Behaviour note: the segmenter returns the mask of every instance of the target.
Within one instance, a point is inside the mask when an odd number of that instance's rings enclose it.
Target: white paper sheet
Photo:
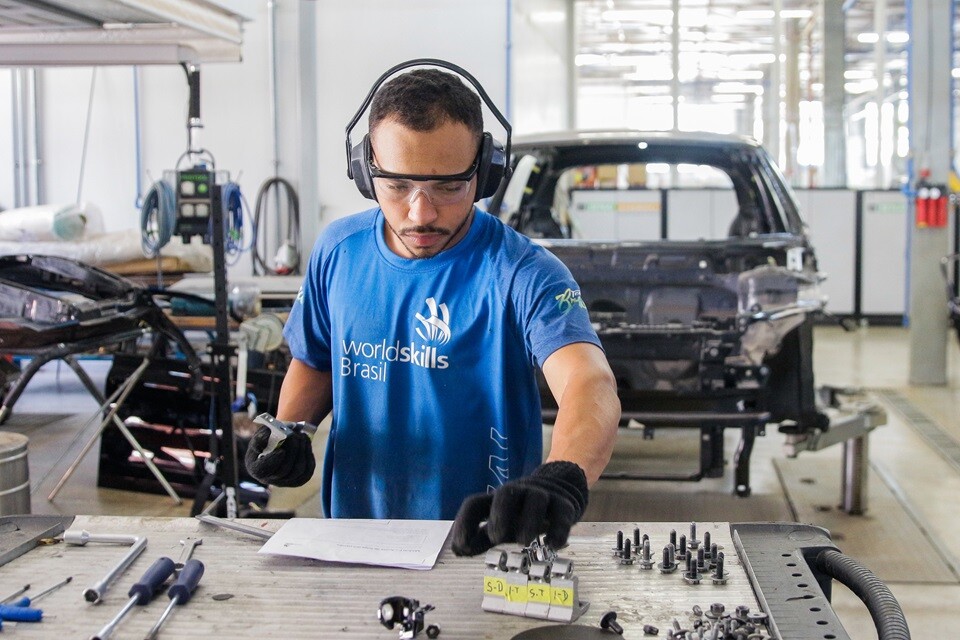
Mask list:
[[[295,518],[285,523],[260,549],[258,553],[310,558],[328,561],[425,570],[433,568],[451,527],[452,521],[409,520],[322,519]]]

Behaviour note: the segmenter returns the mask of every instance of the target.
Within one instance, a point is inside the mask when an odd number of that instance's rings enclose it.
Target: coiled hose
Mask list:
[[[141,243],[144,254],[150,257],[156,257],[159,253],[161,248],[169,242],[173,234],[176,222],[176,196],[171,185],[161,180],[153,184],[144,198],[141,210]]]
[[[903,612],[898,602],[889,589],[874,573],[843,553],[828,548],[817,555],[815,562],[819,570],[847,587],[864,602],[874,621],[878,635],[878,640],[911,640],[910,632]]]

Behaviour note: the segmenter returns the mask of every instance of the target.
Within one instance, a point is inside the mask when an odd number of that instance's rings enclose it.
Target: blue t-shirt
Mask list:
[[[491,489],[530,472],[542,459],[541,407],[535,371],[557,348],[580,341],[600,345],[571,273],[555,256],[478,208],[466,236],[454,246],[429,259],[406,259],[391,252],[384,240],[384,219],[378,207],[331,223],[317,241],[301,291],[291,311],[284,333],[293,357],[319,370],[332,372],[333,420],[324,462],[322,498],[324,512],[328,517],[452,519],[466,496]]]

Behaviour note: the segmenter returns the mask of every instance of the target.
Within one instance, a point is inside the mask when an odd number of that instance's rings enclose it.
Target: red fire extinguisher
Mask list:
[[[915,191],[915,223],[917,228],[946,228],[948,221],[948,215],[949,193],[946,185],[929,183],[927,179],[931,176],[928,168],[920,171]]]
[[[931,187],[927,180],[930,174],[929,169],[922,169],[919,173],[919,179],[916,186],[915,193],[915,224],[917,228],[926,228],[930,226],[930,205]]]

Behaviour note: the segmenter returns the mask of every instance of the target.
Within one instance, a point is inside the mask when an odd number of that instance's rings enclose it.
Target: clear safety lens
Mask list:
[[[469,190],[471,180],[418,181],[403,179],[377,177],[373,179],[377,199],[395,203],[407,203],[412,204],[420,194],[424,194],[433,206],[451,205],[463,201]]]

